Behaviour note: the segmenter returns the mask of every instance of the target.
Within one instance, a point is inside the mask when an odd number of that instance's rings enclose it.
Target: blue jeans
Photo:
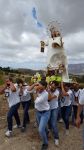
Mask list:
[[[59,139],[58,131],[57,122],[58,114],[59,108],[55,108],[57,109],[52,109],[50,114],[50,118],[49,123],[52,130],[53,131],[54,139]]]
[[[42,139],[43,143],[44,144],[48,144],[47,132],[46,131],[47,126],[50,116],[50,111],[45,111],[39,112],[41,111],[36,111],[36,117],[39,127],[39,133]]]
[[[58,100],[58,104],[59,108],[58,112],[58,116],[57,120],[59,121],[62,117],[61,112],[61,102],[62,101]]]
[[[23,127],[26,127],[26,124],[30,122],[29,114],[28,111],[30,107],[31,101],[31,100],[23,102],[22,101],[23,111],[24,109],[23,118]]]
[[[20,119],[18,113],[18,109],[20,105],[20,103],[19,103],[15,105],[10,108],[9,111],[7,115],[8,129],[8,130],[12,131],[13,117],[15,117],[16,122],[19,127],[20,123]]]
[[[68,129],[69,129],[69,119],[71,112],[71,105],[69,106],[65,106],[61,107],[61,112],[63,120],[65,124],[65,128]]]

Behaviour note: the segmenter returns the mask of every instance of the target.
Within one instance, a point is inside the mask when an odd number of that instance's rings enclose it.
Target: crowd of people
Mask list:
[[[21,79],[18,80],[17,83],[14,83],[12,78],[8,78],[5,83],[4,87],[0,87],[0,94],[5,94],[6,97],[9,105],[9,110],[7,114],[7,121],[8,125],[7,130],[5,134],[7,137],[11,137],[13,133],[13,116],[16,120],[16,124],[15,128],[20,128],[22,132],[26,132],[26,128],[27,126],[30,122],[29,110],[31,103],[32,100],[31,93],[35,94],[34,103],[36,116],[35,121],[36,119],[37,126],[42,142],[41,150],[47,150],[48,146],[48,136],[49,132],[52,132],[55,145],[59,147],[59,142],[60,136],[59,138],[58,122],[61,118],[63,120],[65,127],[65,133],[68,137],[70,130],[69,132],[70,116],[72,119],[72,124],[75,126],[79,127],[83,122],[83,107],[82,107],[84,103],[84,89],[80,87],[78,83],[72,83],[72,84],[54,81],[47,83],[44,78],[40,81],[35,83],[31,85],[29,85],[26,83]],[[20,104],[22,104],[23,110],[23,122],[21,123],[18,111]]]

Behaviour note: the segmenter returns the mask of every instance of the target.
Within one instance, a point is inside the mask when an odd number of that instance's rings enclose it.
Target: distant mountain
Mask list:
[[[84,75],[84,64],[83,63],[81,64],[70,64],[68,65],[69,73],[70,74],[80,75]],[[41,70],[35,70],[23,68],[19,68],[18,71],[22,73],[25,73],[26,75],[26,73],[30,75],[33,75],[37,73],[35,72],[38,72],[42,74],[44,72]]]
[[[43,74],[43,71],[41,70],[35,70],[23,68],[19,68],[18,71],[19,72],[23,73],[24,74],[34,75],[38,72],[41,74]]]
[[[0,71],[3,71],[13,73],[20,73],[24,74],[35,75],[37,71],[38,72],[41,74],[44,74],[44,71],[42,70],[34,70],[25,68],[21,68],[15,69],[8,67],[2,68],[4,67],[0,67]],[[84,63],[80,63],[82,64],[69,64],[68,66],[69,74],[78,75],[84,75]]]
[[[84,75],[84,63],[80,63],[82,64],[70,64],[68,65],[69,73],[74,74],[80,75]]]

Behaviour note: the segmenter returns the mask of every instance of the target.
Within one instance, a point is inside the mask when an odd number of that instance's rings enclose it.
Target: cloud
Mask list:
[[[71,63],[80,63],[84,62],[84,44],[83,40],[84,34],[84,26],[83,11],[84,1],[82,0],[51,0],[46,0],[39,1],[41,0],[0,0],[0,55],[1,65],[16,67],[38,68],[42,68],[46,66],[46,61],[47,49],[46,49],[44,54],[40,53],[40,40],[44,38],[45,40],[46,36],[46,28],[50,21],[55,20],[56,20],[61,23],[60,28],[62,28],[62,32],[64,43],[65,48],[68,58],[68,62]],[[35,22],[32,16],[32,9],[35,7],[37,11],[38,24],[39,20],[43,26],[43,29],[36,26]]]
[[[83,63],[84,61],[84,42],[83,41],[84,31],[81,31],[76,33],[70,34],[67,36],[66,35],[64,39],[66,52],[68,56],[69,63]]]

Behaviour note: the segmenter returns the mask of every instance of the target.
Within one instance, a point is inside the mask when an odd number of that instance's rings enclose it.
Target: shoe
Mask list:
[[[63,123],[63,120],[61,119],[60,118],[59,123]]]
[[[55,144],[58,148],[59,144],[59,140],[57,139],[55,139]]]
[[[6,131],[5,136],[7,137],[11,137],[12,135],[12,131],[8,131],[10,130]]]
[[[13,129],[21,128],[23,126],[19,125],[17,125],[17,124],[13,126]]]
[[[66,129],[66,133],[64,133],[68,136],[69,135],[69,131],[70,130]]]
[[[41,150],[47,150],[48,148],[48,144],[42,144]]]
[[[24,128],[23,126],[21,129],[21,132],[25,132],[26,130],[25,126]]]
[[[34,123],[34,128],[37,128],[38,126],[37,122]]]

